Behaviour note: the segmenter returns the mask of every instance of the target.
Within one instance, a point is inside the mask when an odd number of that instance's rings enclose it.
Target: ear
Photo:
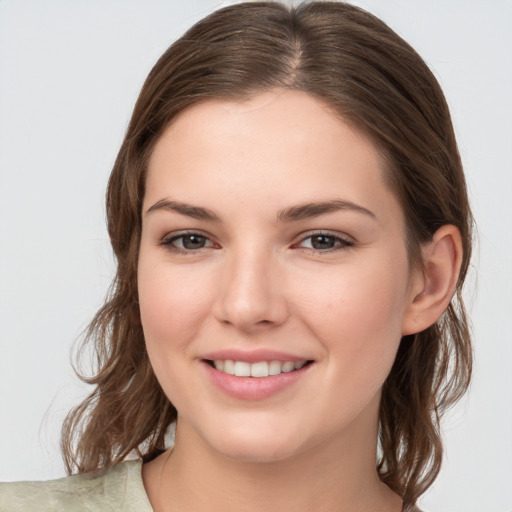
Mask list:
[[[461,236],[458,228],[452,225],[444,225],[436,231],[431,242],[422,247],[421,251],[424,268],[415,270],[412,279],[411,286],[410,301],[404,315],[402,327],[402,335],[415,334],[433,325],[441,316],[448,306],[455,291],[459,275],[463,252]]]

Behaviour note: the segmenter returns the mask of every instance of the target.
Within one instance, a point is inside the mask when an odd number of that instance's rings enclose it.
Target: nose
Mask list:
[[[283,271],[274,255],[268,250],[252,247],[248,247],[244,249],[233,250],[229,257],[224,258],[222,270],[219,274],[219,288],[215,301],[213,312],[218,321],[225,325],[229,325],[245,333],[258,332],[262,329],[278,326],[285,322],[289,315],[287,299],[285,291]]]

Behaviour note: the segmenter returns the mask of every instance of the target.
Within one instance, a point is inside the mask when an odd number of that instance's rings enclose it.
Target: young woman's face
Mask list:
[[[329,112],[324,104],[304,93],[278,90],[239,103],[214,99],[189,108],[163,133],[150,160],[143,209],[143,225],[138,272],[141,317],[150,359],[161,386],[178,411],[178,435],[193,435],[208,447],[231,458],[262,461],[276,460],[335,443],[353,443],[356,437],[376,436],[380,391],[394,360],[413,296],[412,283],[417,273],[410,271],[404,239],[403,211],[383,179],[383,164],[375,147],[363,136]]]

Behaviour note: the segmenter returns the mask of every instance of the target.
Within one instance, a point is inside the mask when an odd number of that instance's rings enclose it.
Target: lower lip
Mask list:
[[[291,386],[303,377],[309,369],[312,364],[309,364],[300,369],[289,372],[285,372],[278,375],[263,377],[239,377],[225,373],[215,369],[208,362],[203,361],[203,365],[211,381],[215,386],[226,394],[232,397],[243,400],[261,400],[272,396]]]

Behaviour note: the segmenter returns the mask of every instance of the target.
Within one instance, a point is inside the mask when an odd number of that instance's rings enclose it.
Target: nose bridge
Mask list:
[[[217,316],[222,322],[231,324],[244,331],[270,324],[276,325],[284,321],[287,315],[286,299],[281,282],[279,268],[279,261],[271,247],[261,244],[245,241],[235,245],[230,249],[224,260],[220,288],[217,301]]]

